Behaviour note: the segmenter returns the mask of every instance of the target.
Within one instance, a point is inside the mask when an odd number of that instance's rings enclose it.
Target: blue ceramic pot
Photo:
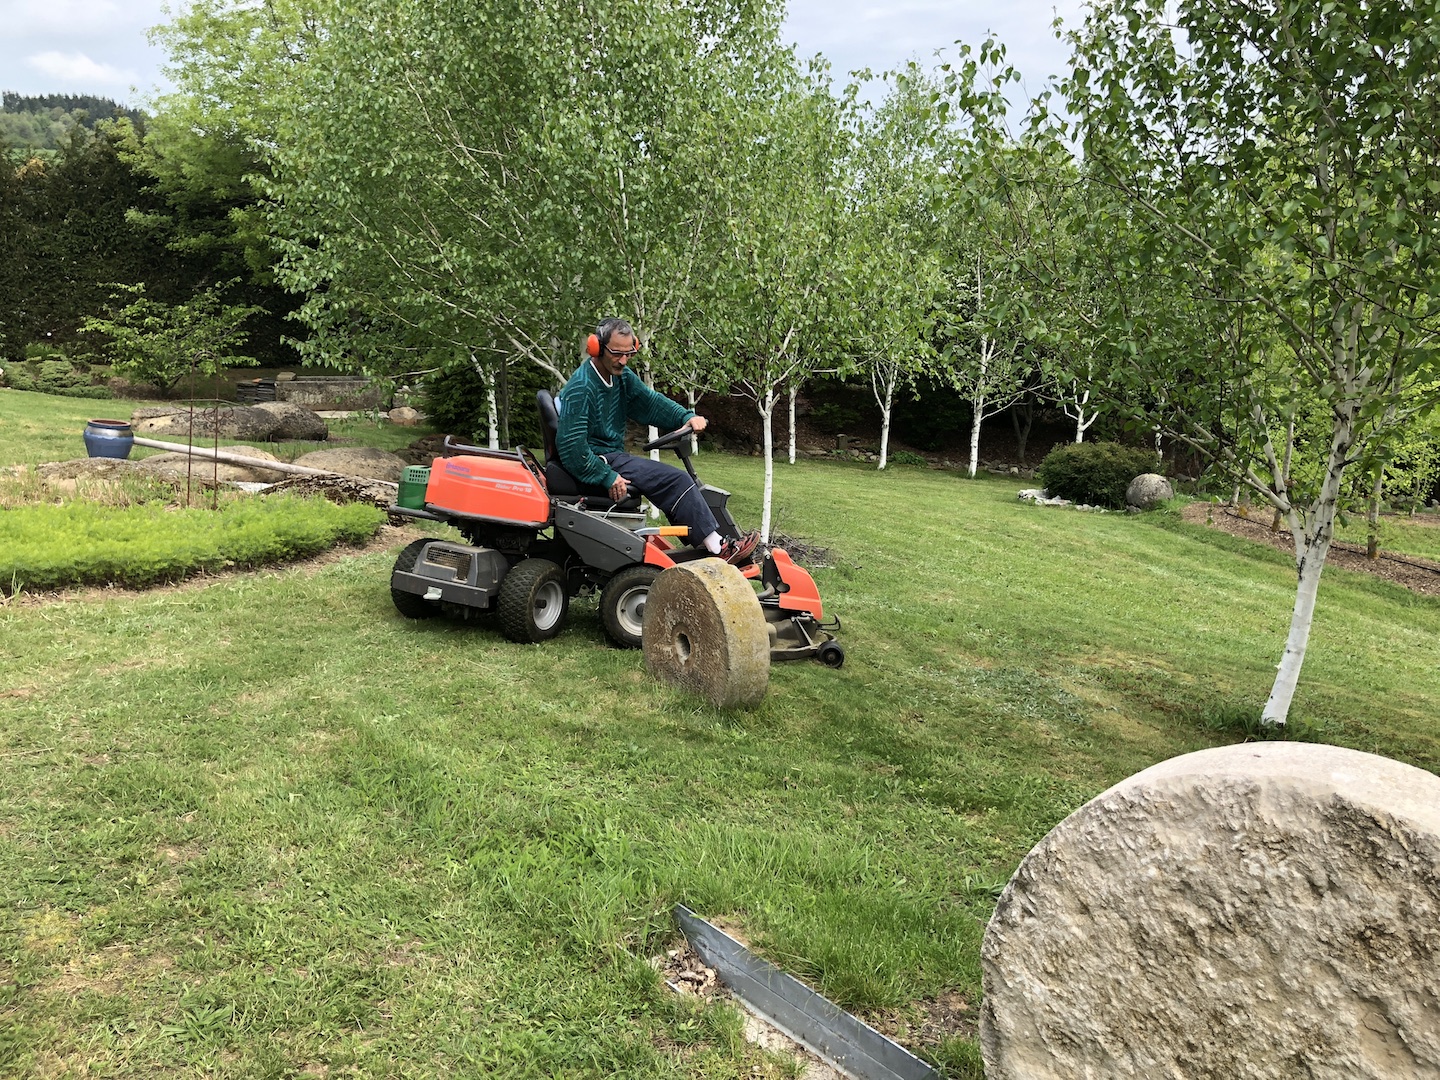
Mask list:
[[[129,422],[106,419],[93,419],[87,422],[83,435],[88,456],[122,459],[128,458],[133,446],[133,431]]]

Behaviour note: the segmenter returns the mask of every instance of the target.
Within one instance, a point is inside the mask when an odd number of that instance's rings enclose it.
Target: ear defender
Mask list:
[[[601,350],[601,345],[599,337],[593,333],[587,336],[586,345],[586,354],[592,358],[598,358]]]

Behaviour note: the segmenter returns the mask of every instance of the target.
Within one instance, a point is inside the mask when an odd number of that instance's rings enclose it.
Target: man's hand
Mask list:
[[[708,421],[703,416],[695,415],[688,422],[694,432],[698,434],[704,431],[708,425]]]
[[[617,474],[616,478],[609,488],[609,494],[613,502],[618,503],[624,500],[628,491],[628,484],[624,477]]]

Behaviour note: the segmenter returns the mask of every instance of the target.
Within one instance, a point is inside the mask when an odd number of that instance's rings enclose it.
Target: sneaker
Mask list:
[[[739,539],[727,539],[723,541],[718,557],[735,566],[744,566],[753,561],[752,556],[759,542],[759,531],[751,531],[744,534]]]

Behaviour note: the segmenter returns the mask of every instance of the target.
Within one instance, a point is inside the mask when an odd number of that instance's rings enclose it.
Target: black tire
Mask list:
[[[829,668],[837,669],[843,666],[845,659],[845,652],[842,646],[833,641],[827,641],[820,646],[816,656],[820,663]]]
[[[615,645],[621,648],[641,648],[644,609],[651,586],[662,569],[658,567],[643,564],[626,568],[612,577],[602,590],[599,602],[599,609],[606,634]]]
[[[568,598],[565,575],[561,568],[549,560],[530,558],[518,563],[507,573],[500,586],[497,605],[497,612],[502,633],[511,640],[520,643],[537,643],[554,637],[563,629],[568,611]]]
[[[440,615],[439,605],[426,600],[422,596],[395,588],[392,582],[391,591],[392,601],[401,615],[411,619],[427,619]],[[433,541],[429,537],[415,540],[406,546],[398,556],[394,568],[394,572],[407,572],[412,570],[419,560],[425,545]]]

